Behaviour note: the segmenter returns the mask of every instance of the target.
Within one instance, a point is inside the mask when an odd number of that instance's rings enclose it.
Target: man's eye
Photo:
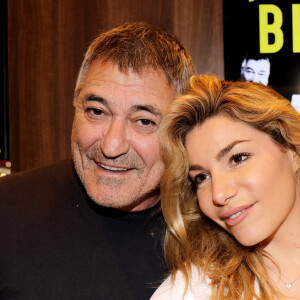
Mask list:
[[[141,119],[137,121],[140,125],[144,126],[155,125],[155,122],[152,121],[148,119]]]
[[[254,71],[251,69],[246,69],[246,71],[245,72],[249,74],[254,74]]]
[[[95,108],[87,108],[86,111],[87,113],[92,115],[99,116],[103,114],[103,111],[101,109]]]
[[[250,155],[249,153],[239,153],[232,155],[232,157],[230,158],[230,162],[234,164],[235,165],[241,164],[241,163],[247,159]]]

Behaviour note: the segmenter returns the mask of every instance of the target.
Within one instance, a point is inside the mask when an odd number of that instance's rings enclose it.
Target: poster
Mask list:
[[[300,112],[300,0],[223,0],[224,26],[224,51],[225,79],[230,80],[237,80],[242,79],[248,81],[256,81],[271,86],[278,92],[291,101],[293,106]]]

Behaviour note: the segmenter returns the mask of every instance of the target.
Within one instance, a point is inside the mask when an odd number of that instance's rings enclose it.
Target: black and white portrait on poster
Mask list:
[[[230,80],[240,80],[259,82],[265,85],[270,85],[277,91],[290,100],[293,106],[300,112],[300,0],[223,0],[224,22],[224,37],[225,79]]]

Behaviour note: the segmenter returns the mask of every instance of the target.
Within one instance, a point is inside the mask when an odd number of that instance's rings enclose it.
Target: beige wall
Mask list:
[[[13,0],[8,2],[9,76],[10,134],[12,171],[17,171],[47,164],[62,159],[70,157],[70,138],[73,113],[72,100],[75,81],[78,70],[88,43],[100,32],[121,24],[125,22],[138,21],[146,21],[166,29],[178,36],[191,52],[196,68],[196,73],[215,73],[224,78],[222,0],[78,0],[62,0],[58,1],[38,0]]]

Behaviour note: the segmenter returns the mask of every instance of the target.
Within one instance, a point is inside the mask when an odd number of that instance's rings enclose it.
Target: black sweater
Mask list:
[[[163,221],[158,205],[145,211],[129,213],[102,207],[94,203],[87,195],[74,171],[72,161],[63,161],[50,166],[6,176],[0,179],[0,299],[59,299],[63,300],[74,299],[149,299],[155,288],[163,278],[165,270],[162,254]]]

